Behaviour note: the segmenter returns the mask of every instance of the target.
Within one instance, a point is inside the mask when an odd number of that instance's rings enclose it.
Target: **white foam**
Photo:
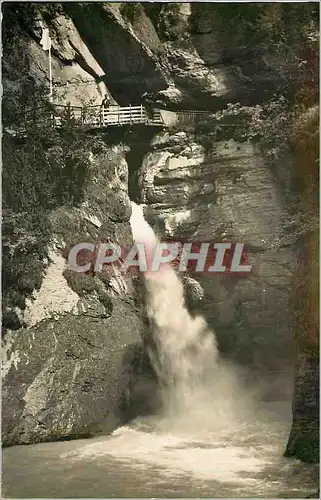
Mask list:
[[[73,460],[101,460],[109,456],[139,470],[147,466],[161,468],[162,474],[170,476],[183,475],[199,480],[212,480],[227,483],[235,482],[240,485],[256,483],[256,488],[263,481],[255,475],[275,459],[276,450],[281,437],[277,422],[267,424],[262,417],[252,412],[249,399],[238,383],[238,375],[234,368],[222,361],[219,356],[214,333],[210,331],[203,317],[192,317],[185,307],[183,286],[179,277],[170,266],[164,266],[160,272],[150,272],[145,275],[148,303],[148,312],[153,328],[154,341],[157,345],[157,352],[149,352],[151,360],[163,386],[164,411],[162,415],[138,419],[130,425],[116,430],[111,436],[90,443],[61,457]],[[157,242],[155,234],[143,217],[143,208],[133,204],[131,223],[135,241],[149,244],[152,248]],[[272,436],[277,428],[277,443]],[[254,447],[252,443],[261,443]]]
[[[215,442],[214,436],[208,436],[212,440],[209,448],[209,442],[198,440],[190,442],[190,439],[166,433],[144,432],[125,426],[113,433],[111,437],[88,445],[67,454],[62,455],[62,458],[77,460],[99,459],[109,455],[128,464],[135,468],[140,468],[144,464],[161,468],[164,475],[174,476],[187,474],[195,479],[215,480],[221,482],[228,482],[247,483],[259,480],[250,475],[260,471],[269,463],[267,459],[256,457],[252,450],[239,446],[226,446],[221,442]]]

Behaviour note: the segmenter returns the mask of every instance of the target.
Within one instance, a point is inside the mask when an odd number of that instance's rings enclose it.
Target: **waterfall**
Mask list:
[[[240,394],[236,386],[236,377],[222,361],[219,357],[215,336],[201,316],[193,317],[189,314],[185,304],[183,286],[181,280],[174,269],[168,264],[159,271],[145,273],[145,280],[147,296],[147,313],[153,328],[153,342],[156,348],[149,350],[151,361],[161,383],[164,408],[169,415],[195,419],[198,415],[202,415],[202,425],[204,425],[204,416],[207,415],[212,425],[215,418],[217,425],[221,419],[221,425],[226,425],[226,418],[239,413],[240,408],[239,399]],[[131,226],[135,243],[144,243],[148,253],[157,244],[157,238],[149,225],[144,218],[143,207],[132,203]]]

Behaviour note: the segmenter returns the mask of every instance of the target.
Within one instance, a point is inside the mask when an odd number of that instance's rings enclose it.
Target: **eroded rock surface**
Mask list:
[[[90,316],[84,309],[77,314],[65,313],[55,320],[46,319],[37,325],[25,331],[19,330],[8,335],[7,361],[3,364],[7,374],[3,386],[3,444],[26,444],[41,441],[93,435],[99,432],[110,432],[124,421],[122,410],[124,395],[132,375],[131,361],[125,353],[134,345],[141,343],[141,324],[133,307],[114,297],[112,304],[112,312],[107,318],[102,317],[97,304],[96,309],[92,307]]]
[[[237,276],[215,273],[211,275],[195,276],[204,290],[204,296],[200,306],[201,311],[218,335],[222,350],[229,352],[239,361],[249,364],[269,366],[275,369],[280,368],[282,364],[291,362],[291,335],[288,324],[288,297],[293,270],[294,256],[291,249],[279,245],[282,238],[284,209],[281,195],[273,174],[259,152],[249,143],[238,143],[232,140],[216,142],[209,154],[198,140],[197,135],[193,137],[187,133],[182,132],[172,135],[164,135],[154,140],[155,150],[145,156],[140,172],[140,183],[143,201],[146,205],[146,215],[166,239],[194,242],[240,242],[245,244],[247,263],[252,266],[252,273]]]
[[[129,222],[131,207],[127,191],[128,170],[123,147],[115,146],[110,148],[106,147],[100,153],[91,155],[91,181],[86,188],[82,204],[77,207],[60,207],[51,213],[51,219],[53,231],[49,260],[40,289],[28,300],[26,309],[19,312],[24,328],[6,333],[4,338],[3,363],[3,443],[6,445],[93,435],[98,432],[110,432],[132,415],[131,394],[137,399],[142,389],[136,390],[135,384],[138,359],[134,352],[141,348],[143,327],[135,301],[135,291],[130,277],[124,278],[112,269],[102,277],[73,272],[66,268],[68,251],[74,244],[85,242],[89,243],[110,238],[122,245],[133,243]]]

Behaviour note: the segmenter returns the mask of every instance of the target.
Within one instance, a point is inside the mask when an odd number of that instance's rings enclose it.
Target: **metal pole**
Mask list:
[[[52,104],[53,101],[53,91],[52,74],[52,68],[51,51],[51,46],[49,46],[49,76],[50,88],[49,99]]]

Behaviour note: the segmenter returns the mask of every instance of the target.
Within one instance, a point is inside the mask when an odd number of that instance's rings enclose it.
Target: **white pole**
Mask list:
[[[50,88],[49,99],[51,103],[53,100],[53,92],[52,75],[52,69],[51,52],[51,46],[49,46],[49,74]]]

